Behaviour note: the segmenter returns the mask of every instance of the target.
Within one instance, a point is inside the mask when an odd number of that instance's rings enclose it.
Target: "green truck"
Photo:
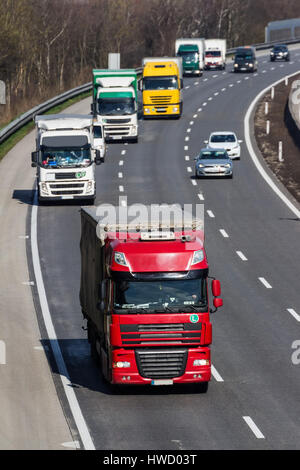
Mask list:
[[[183,72],[185,75],[190,74],[196,74],[202,77],[204,66],[205,40],[202,38],[190,38],[186,39],[182,38],[183,39],[177,39],[175,43],[175,52],[176,56],[182,57],[183,68]]]
[[[138,80],[136,71],[133,69],[120,69],[116,70],[104,69],[93,69],[93,95],[92,112],[103,125],[105,137],[106,141],[111,140],[115,140],[138,141],[138,118],[137,113],[138,109],[137,100]]]

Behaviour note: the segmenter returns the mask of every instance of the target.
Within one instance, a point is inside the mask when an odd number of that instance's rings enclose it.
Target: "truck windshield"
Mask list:
[[[125,98],[120,97],[116,98],[98,98],[98,113],[101,115],[130,115],[135,113],[135,102],[134,98]]]
[[[176,77],[174,76],[170,76],[172,77],[165,76],[167,77],[145,77],[143,80],[143,89],[146,90],[169,90],[178,89],[178,82]]]
[[[115,309],[120,309],[128,311],[138,311],[144,313],[155,313],[168,311],[181,312],[179,311],[190,312],[207,306],[206,289],[206,280],[202,279],[190,279],[188,280],[174,280],[152,281],[133,282],[129,281],[117,281],[115,284],[115,301],[114,305]]]
[[[90,148],[85,148],[71,147],[69,148],[58,149],[44,148],[41,153],[41,163],[42,167],[47,168],[81,167],[85,167],[91,164],[91,155]]]
[[[210,51],[205,53],[205,57],[221,57],[221,51]]]
[[[182,57],[184,61],[197,62],[198,60],[199,55],[197,52],[183,51],[179,51],[177,55],[177,56]]]
[[[240,55],[236,55],[235,60],[236,62],[250,60],[254,60],[253,55],[251,54],[238,54]]]

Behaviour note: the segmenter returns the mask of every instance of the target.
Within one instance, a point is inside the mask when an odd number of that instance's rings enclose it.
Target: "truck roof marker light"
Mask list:
[[[204,254],[203,250],[197,250],[199,251],[195,251],[193,257],[191,265],[195,265],[203,261],[204,259]]]
[[[114,255],[114,261],[118,264],[122,265],[123,266],[129,267],[126,260],[125,254],[120,252],[115,252]]]

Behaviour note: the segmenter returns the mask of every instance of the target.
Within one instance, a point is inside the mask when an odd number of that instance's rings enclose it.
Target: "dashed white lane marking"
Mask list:
[[[201,200],[199,201],[204,201],[205,199],[203,194],[201,193],[197,195],[199,196],[197,197]]]
[[[196,113],[193,117],[193,118],[197,118],[198,116]]]
[[[249,80],[249,77],[245,77],[245,80]]]
[[[120,160],[119,162],[119,166],[123,166],[123,162],[124,164],[123,160]]]
[[[236,251],[237,255],[241,258],[242,261],[248,261],[247,257],[240,251]]]
[[[195,180],[191,180],[193,186],[197,186],[197,181]]]
[[[189,89],[190,87],[191,86],[186,86],[185,89]]]
[[[120,185],[119,188],[119,192],[124,192],[124,186]]]
[[[271,71],[275,70],[275,67],[271,67],[270,71],[271,69]]]
[[[194,121],[190,121],[190,125],[194,125]]]
[[[206,78],[203,79],[204,83],[205,82],[209,80]]]
[[[37,240],[37,218],[38,204],[37,189],[34,193],[34,198],[31,215],[31,246],[33,266],[36,282],[38,294],[47,335],[50,341],[51,346],[56,364],[57,370],[63,385],[66,396],[80,436],[84,447],[87,450],[96,450],[93,442],[75,394],[62,354],[55,330],[53,324],[50,312],[41,270],[39,252]]]
[[[257,77],[258,75],[258,73],[256,73],[252,76]]]
[[[118,178],[123,178],[123,173],[122,172],[118,172]]]
[[[209,96],[208,101],[212,101],[212,99],[214,98],[210,97]]]
[[[187,136],[186,138],[185,136],[185,140],[186,142],[190,140],[191,139]]]
[[[126,154],[126,150],[122,150],[121,153],[121,155],[125,155]]]
[[[214,96],[218,96],[219,94],[219,92],[215,92],[214,95]]]
[[[213,365],[211,365],[211,372],[214,378],[217,382],[224,382],[224,380]]]
[[[213,78],[217,78],[219,76],[217,75],[213,75]]]
[[[265,70],[263,70],[262,73],[264,74],[268,71]]]
[[[265,439],[265,437],[259,429],[254,422],[251,417],[247,416],[242,417],[252,431],[258,440],[259,439]]]
[[[201,112],[202,110],[202,108],[198,108],[198,112]]]
[[[285,66],[282,64],[281,63],[280,68],[283,68]]]
[[[190,157],[189,156],[185,156],[185,160],[188,161],[190,160]]]
[[[204,102],[203,105],[204,107],[207,106],[207,102]]]
[[[240,84],[241,82],[241,80],[238,80],[237,83]]]
[[[190,133],[191,131],[191,129],[189,127],[187,130],[187,133]]]
[[[272,287],[265,278],[261,277],[258,278],[263,285],[268,289],[272,289]]]
[[[224,88],[221,90],[222,92],[226,91],[226,88]]]
[[[189,148],[189,146],[185,146],[184,149],[186,152]]]
[[[207,213],[210,218],[215,218],[215,217],[214,213],[210,210],[207,210]]]
[[[268,62],[266,61],[261,62],[264,64]]]
[[[192,173],[192,168],[191,167],[187,167],[187,171],[188,173]]]
[[[229,84],[229,87],[233,87],[235,85],[233,84]]]
[[[225,230],[223,229],[221,229],[219,230],[223,237],[225,238],[229,238],[229,236]]]
[[[300,315],[293,309],[287,309],[288,312],[299,322],[300,322]]]
[[[194,85],[199,85],[199,82],[195,82]]]

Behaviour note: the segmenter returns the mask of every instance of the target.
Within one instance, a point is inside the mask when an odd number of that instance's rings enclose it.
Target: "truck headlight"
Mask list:
[[[173,107],[173,112],[178,112],[179,108],[178,110],[178,107]]]
[[[238,66],[238,64],[235,63],[234,66],[236,69]]]
[[[248,65],[251,67],[253,67],[253,64],[251,63]]]
[[[145,108],[145,110],[143,110],[147,113],[150,113],[150,109],[149,108]]]
[[[91,192],[93,189],[93,182],[91,181],[90,180],[87,184],[87,190],[86,188],[87,192]]]
[[[205,366],[209,366],[209,362],[210,364],[209,360],[194,360],[193,365],[194,367]]]
[[[115,252],[114,257],[115,262],[123,266],[127,266],[128,268],[127,260],[126,262],[125,254],[120,252]]]
[[[197,250],[199,251],[195,251],[193,256],[192,265],[198,264],[198,263],[202,262],[204,258],[204,254],[203,250]]]
[[[41,183],[41,191],[47,193],[48,193],[48,191],[47,184],[45,183]]]
[[[126,361],[117,361],[119,362],[114,362],[113,365],[114,368],[129,368],[131,366],[130,362]]]

